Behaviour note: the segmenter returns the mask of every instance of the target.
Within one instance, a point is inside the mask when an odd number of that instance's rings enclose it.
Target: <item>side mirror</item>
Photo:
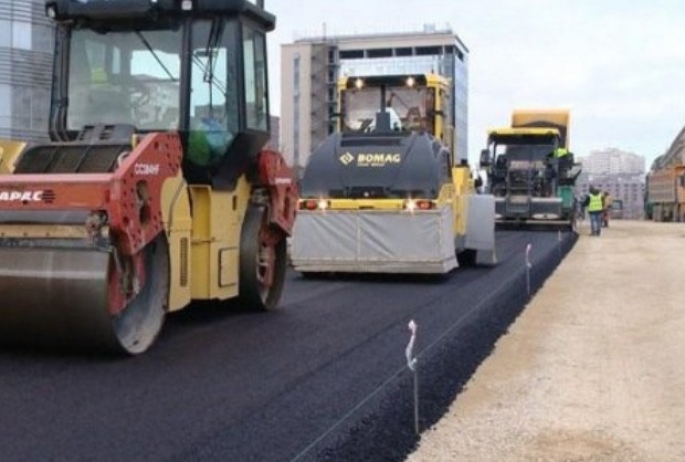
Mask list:
[[[481,151],[480,156],[480,167],[485,168],[483,167],[488,167],[491,165],[490,152],[489,150],[485,149]]]

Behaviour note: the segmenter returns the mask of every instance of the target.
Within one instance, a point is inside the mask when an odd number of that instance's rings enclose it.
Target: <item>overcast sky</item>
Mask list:
[[[485,141],[485,132],[490,127],[508,125],[512,108],[561,107],[571,109],[571,150],[581,157],[593,149],[615,147],[645,156],[648,168],[653,158],[664,153],[685,123],[685,2],[678,0],[625,1],[613,0],[347,0],[336,2],[317,0],[265,0],[266,8],[277,16],[277,29],[270,34],[269,46],[271,73],[272,113],[280,112],[280,45],[294,41],[295,34],[320,35],[325,25],[328,35],[418,29],[425,23],[449,24],[469,49],[469,157],[474,162]]]

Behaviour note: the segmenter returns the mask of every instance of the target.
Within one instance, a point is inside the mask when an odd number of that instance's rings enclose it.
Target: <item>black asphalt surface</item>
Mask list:
[[[418,356],[419,410],[421,430],[435,423],[528,300],[525,266],[525,245],[532,243],[531,289],[536,290],[576,240],[570,233],[498,232],[499,265],[492,268],[460,268],[440,280],[405,278],[343,278],[336,280],[305,280],[295,273],[289,274],[281,310],[272,313],[256,314],[197,307],[169,316],[158,344],[141,357],[116,359],[59,353],[0,351],[0,461],[282,461],[319,460],[344,461],[403,460],[415,445],[412,372],[406,367],[405,348],[409,339],[408,322],[413,319],[419,325],[415,352]]]

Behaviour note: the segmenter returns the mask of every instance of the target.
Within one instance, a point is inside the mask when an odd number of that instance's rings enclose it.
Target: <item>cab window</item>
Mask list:
[[[207,166],[217,163],[226,153],[239,129],[238,99],[235,50],[231,47],[237,26],[235,22],[218,19],[198,21],[194,24],[192,32],[190,106],[189,160],[200,166]]]
[[[96,123],[111,124],[130,124],[141,130],[164,130],[178,127],[180,92],[179,78],[180,74],[180,50],[181,33],[177,30],[158,30],[142,31],[135,33],[114,31],[99,33],[86,29],[75,29],[72,33],[70,48],[69,87],[69,102],[67,128],[76,131],[85,126]]]
[[[269,131],[268,120],[268,110],[266,64],[266,46],[264,34],[251,28],[247,25],[243,25],[243,50],[246,120],[246,128],[264,131]]]

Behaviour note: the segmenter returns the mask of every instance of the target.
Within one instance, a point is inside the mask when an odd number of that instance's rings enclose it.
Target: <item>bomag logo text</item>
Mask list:
[[[357,156],[357,166],[362,167],[383,167],[389,164],[399,164],[401,161],[401,154],[397,153],[359,153]]]

